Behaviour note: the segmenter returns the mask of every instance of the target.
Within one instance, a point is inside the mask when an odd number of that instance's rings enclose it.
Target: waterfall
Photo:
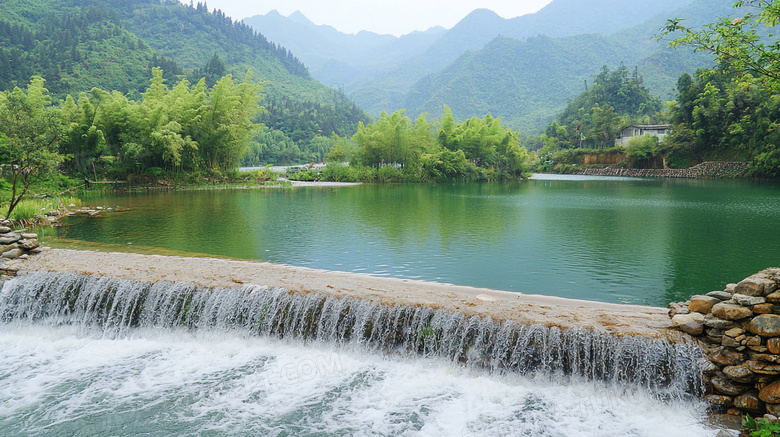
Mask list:
[[[583,329],[566,329],[501,321],[423,306],[394,306],[353,298],[339,298],[317,293],[299,295],[284,289],[250,285],[239,288],[207,288],[185,283],[158,282],[146,283],[101,276],[70,273],[36,273],[15,278],[5,283],[0,294],[0,322],[8,324],[76,325],[112,338],[127,336],[133,328],[221,330],[307,342],[326,342],[365,351],[414,357],[433,357],[446,359],[458,364],[495,373],[570,375],[641,387],[665,397],[681,397],[701,394],[703,353],[699,347],[691,343],[636,336],[614,336]]]

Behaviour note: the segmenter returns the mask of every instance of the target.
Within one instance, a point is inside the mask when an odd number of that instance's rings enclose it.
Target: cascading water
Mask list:
[[[91,275],[37,273],[16,278],[6,283],[0,293],[0,320],[8,325],[74,326],[101,332],[106,338],[124,338],[135,329],[151,328],[167,330],[180,329],[203,331],[239,331],[263,337],[292,338],[307,343],[337,344],[348,349],[426,358],[442,358],[469,368],[485,370],[493,374],[530,374],[567,375],[605,381],[615,384],[642,388],[661,396],[678,398],[702,393],[701,366],[703,360],[700,348],[689,343],[633,336],[619,337],[578,329],[549,328],[540,325],[524,326],[510,321],[500,322],[427,307],[392,306],[351,298],[337,298],[314,293],[301,296],[283,289],[254,286],[209,289],[182,283],[159,282],[153,284]]]

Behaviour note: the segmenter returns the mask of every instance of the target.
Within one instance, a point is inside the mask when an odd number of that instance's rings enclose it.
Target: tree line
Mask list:
[[[503,125],[500,120],[488,115],[483,118],[473,117],[460,123],[456,122],[450,108],[445,105],[441,120],[429,121],[424,114],[412,121],[402,109],[391,114],[383,113],[378,121],[367,125],[359,122],[357,131],[353,136],[344,138],[334,135],[332,139],[334,144],[327,156],[328,165],[320,176],[313,171],[297,174],[296,178],[309,179],[318,178],[335,181],[392,182],[418,182],[469,181],[515,179],[530,176],[531,160],[525,148],[520,145],[518,133]],[[348,167],[342,164],[349,161]]]

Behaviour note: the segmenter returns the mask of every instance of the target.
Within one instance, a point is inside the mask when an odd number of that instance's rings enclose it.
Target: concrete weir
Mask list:
[[[467,317],[478,316],[500,321],[512,321],[525,325],[538,324],[565,329],[582,328],[605,334],[656,337],[676,337],[666,309],[646,306],[614,304],[501,291],[481,288],[313,269],[259,262],[204,258],[193,258],[55,249],[27,260],[12,262],[8,265],[18,268],[20,275],[36,272],[74,272],[93,275],[102,275],[143,282],[186,282],[205,287],[239,287],[245,284],[251,284],[283,288],[300,295],[319,293],[339,298],[351,297],[387,305],[423,306],[450,311],[462,312]]]
[[[333,272],[255,262],[61,250],[52,250],[32,259],[16,262],[7,268],[18,269],[18,277],[6,282],[0,293],[0,323],[65,324],[100,330],[108,337],[123,337],[135,327],[157,329],[216,330],[308,342],[328,343],[355,350],[406,357],[441,359],[487,372],[557,375],[606,381],[615,385],[639,387],[667,398],[702,394],[703,349],[672,328],[665,309],[580,301],[434,283]]]

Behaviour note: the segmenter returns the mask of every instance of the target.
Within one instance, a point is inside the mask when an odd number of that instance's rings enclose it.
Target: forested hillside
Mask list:
[[[686,5],[694,0],[555,0],[537,13],[506,19],[486,9],[475,10],[449,30],[434,28],[424,32],[416,32],[399,38],[363,32],[353,35],[343,34],[328,26],[316,26],[298,12],[286,18],[274,11],[265,15],[246,18],[244,22],[265,34],[272,40],[292,49],[311,69],[313,76],[326,84],[339,84],[364,108],[374,115],[403,107],[404,97],[413,85],[424,76],[438,72],[467,51],[478,51],[498,35],[522,40],[541,35],[561,37],[592,33],[608,35],[639,24],[651,17]]]
[[[34,0],[30,2],[8,1],[0,4],[0,89],[10,89],[16,86],[24,87],[34,74],[43,77],[55,100],[89,91],[94,87],[115,91],[134,99],[148,86],[153,67],[162,67],[166,81],[172,84],[186,77],[193,84],[203,77],[211,87],[225,75],[244,78],[248,71],[253,82],[265,82],[264,93],[267,108],[259,116],[266,129],[289,141],[291,152],[283,156],[292,162],[322,159],[323,138],[327,140],[332,134],[349,135],[355,132],[359,121],[369,122],[369,117],[341,92],[325,86],[313,79],[304,65],[288,50],[271,42],[249,27],[226,16],[220,11],[208,11],[204,4],[186,6],[174,0],[64,0]],[[278,144],[264,144],[259,137],[254,149],[278,147]],[[263,163],[276,163],[272,152]]]
[[[567,99],[573,99],[603,67],[618,68],[622,62],[632,69],[638,65],[638,72],[645,78],[644,82],[656,96],[668,99],[673,98],[674,84],[683,71],[693,72],[699,67],[711,65],[712,59],[704,53],[693,53],[691,49],[672,50],[654,37],[670,16],[686,17],[691,26],[711,21],[718,16],[727,16],[733,13],[731,0],[698,0],[692,4],[675,12],[662,14],[636,27],[611,36],[585,35],[563,38],[538,37],[523,41],[506,37],[498,38],[479,51],[465,54],[440,72],[420,80],[407,95],[403,106],[412,114],[437,111],[443,103],[450,105],[457,113],[467,117],[488,113],[501,115],[509,126],[531,132],[544,128],[567,104]]]

